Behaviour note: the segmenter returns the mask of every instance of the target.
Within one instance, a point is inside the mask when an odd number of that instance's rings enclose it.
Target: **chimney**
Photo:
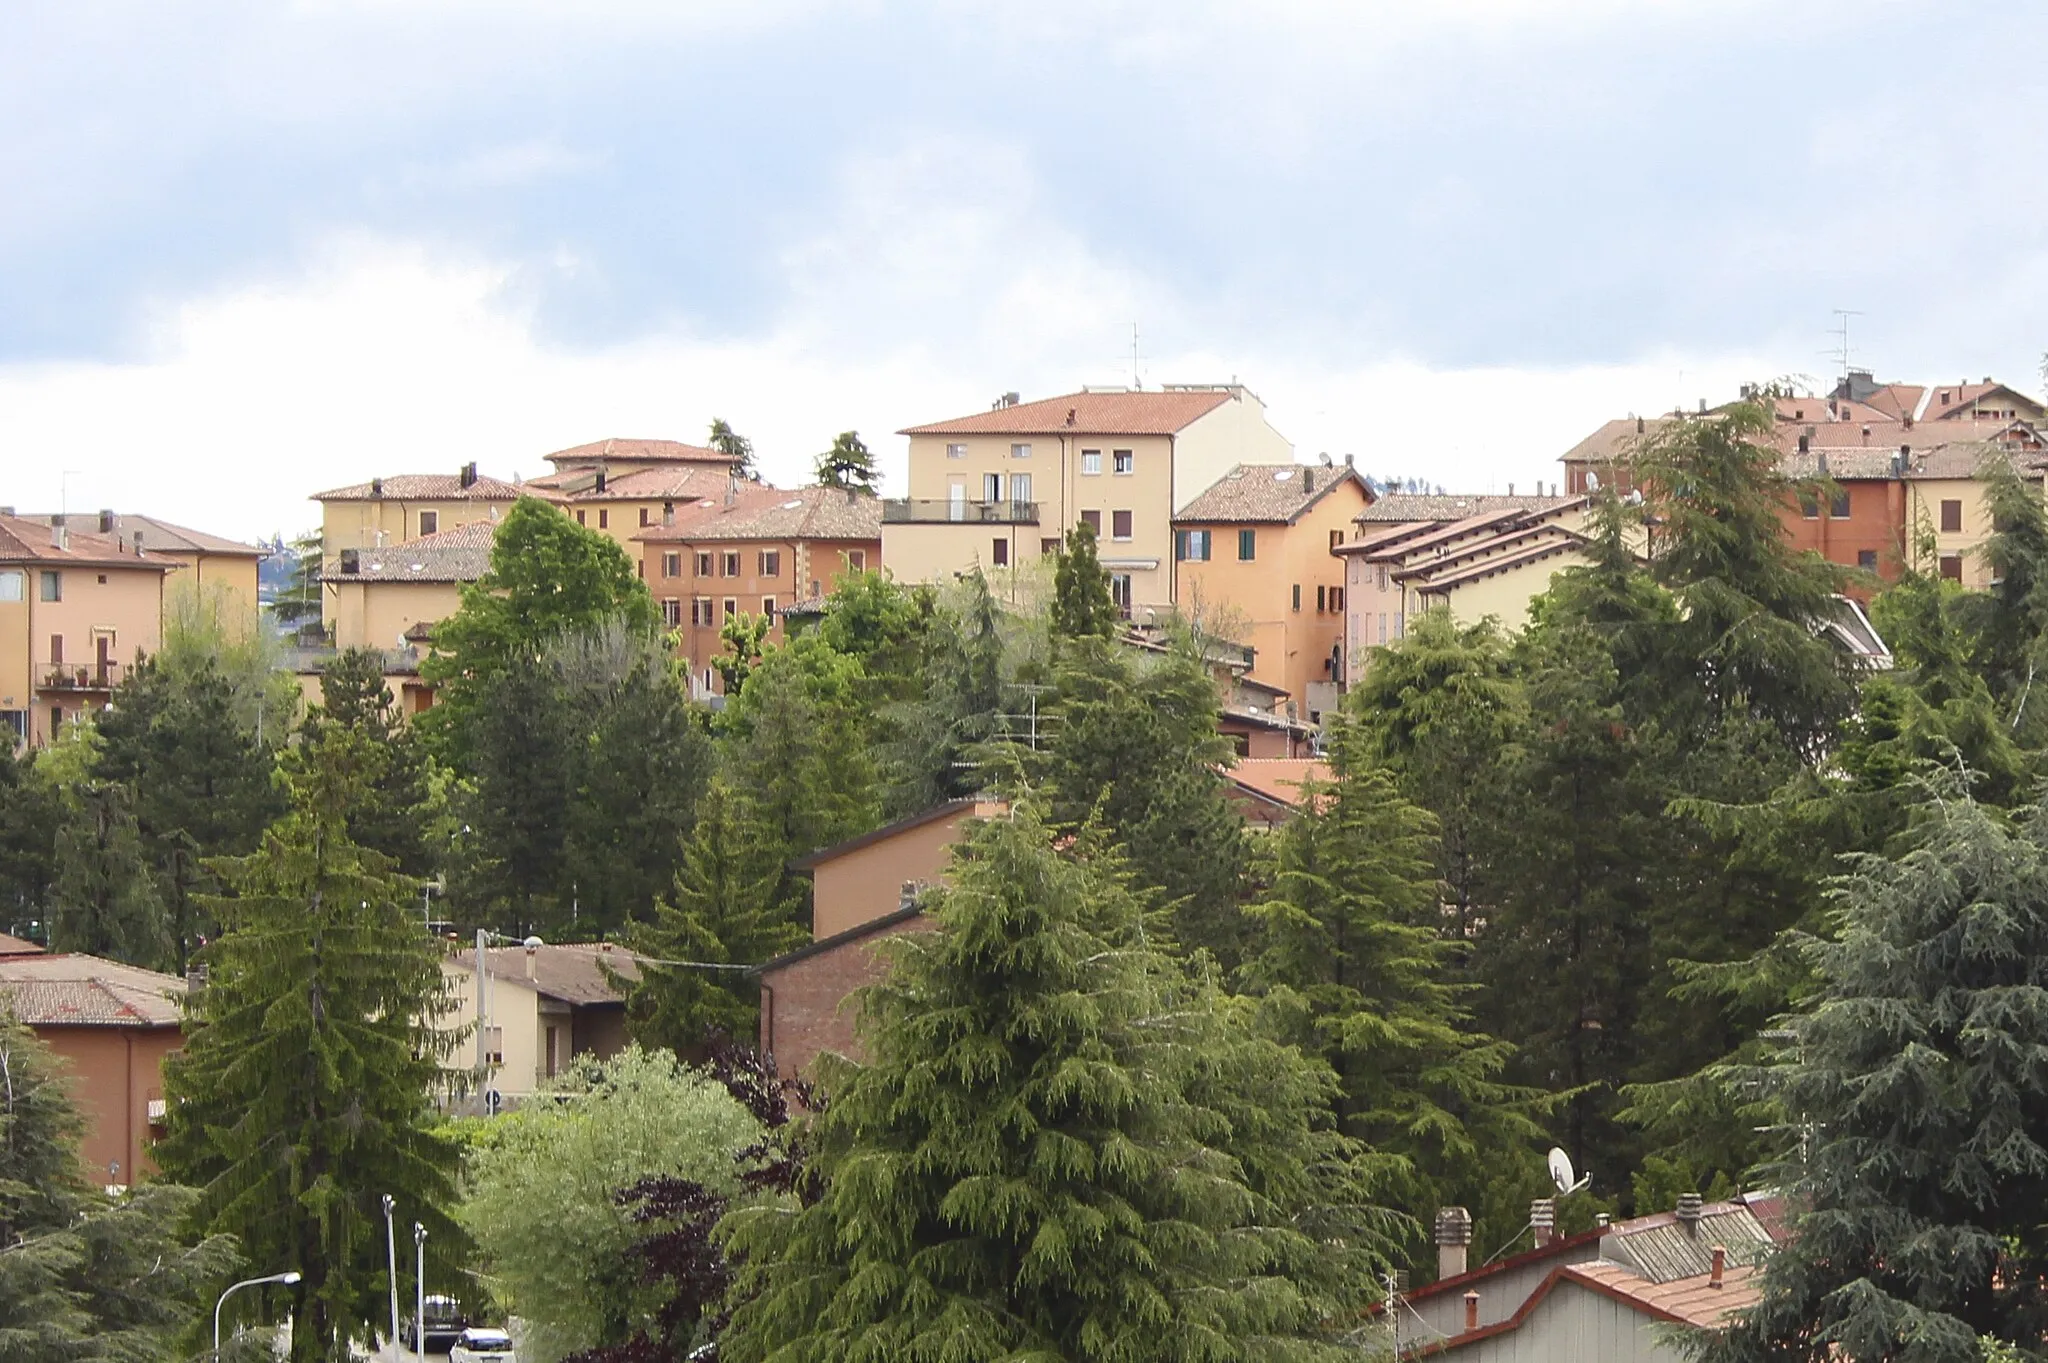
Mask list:
[[[1892,470],[1894,478],[1904,476],[1910,457],[1910,445],[1902,443],[1892,459]]]
[[[102,509],[99,514],[99,534],[108,535],[115,533],[116,527],[115,513],[110,509]]]
[[[1863,444],[1867,445],[1871,434],[1871,427],[1866,424],[1861,427],[1861,436]]]
[[[1434,1237],[1438,1254],[1438,1279],[1442,1280],[1460,1276],[1468,1270],[1470,1246],[1473,1234],[1470,1213],[1465,1207],[1445,1207],[1438,1210],[1434,1225]]]
[[[460,487],[466,489],[471,487],[478,481],[477,463],[473,461],[462,466],[459,477]]]
[[[536,981],[536,965],[535,960],[537,953],[537,948],[529,943],[524,948],[526,978],[530,981]]]
[[[1314,489],[1314,473],[1312,469],[1304,467],[1302,474],[1303,482],[1303,491],[1305,495],[1312,493]]]
[[[665,526],[672,526],[675,521],[675,505],[672,500],[663,502],[662,523]]]
[[[1829,477],[1829,471],[1826,451],[1820,451],[1816,461],[1817,475],[1821,477]]]
[[[1798,437],[1797,444],[1798,452],[1803,455],[1810,452],[1811,435],[1807,434],[1802,434]]]
[[[1705,415],[1708,410],[1707,400],[1703,397],[1698,399],[1698,408],[1699,414]]]
[[[724,505],[729,508],[736,502],[739,486],[739,480],[736,468],[729,472],[728,481],[724,497]]]
[[[1074,427],[1077,423],[1077,408],[1070,407],[1066,416],[1066,420],[1065,424],[1069,427]]]
[[[1711,1249],[1711,1264],[1709,1286],[1718,1289],[1724,1286],[1724,1277],[1726,1262],[1726,1250],[1724,1246],[1716,1244]]]
[[[600,467],[596,470],[594,487],[594,491],[601,493],[607,491],[608,477],[606,468]]]
[[[1645,419],[1639,415],[1636,419],[1636,430],[1639,435],[1644,433],[1646,429]]]
[[[1478,1329],[1480,1296],[1477,1290],[1465,1292],[1463,1300],[1465,1309],[1464,1315],[1466,1332]]]
[[[1680,1195],[1675,1212],[1676,1220],[1691,1234],[1697,1234],[1699,1226],[1703,1218],[1703,1202],[1700,1194],[1696,1192],[1688,1192]]]
[[[1532,1200],[1530,1217],[1534,1243],[1537,1248],[1545,1247],[1558,1238],[1555,1231],[1555,1201],[1550,1198]]]
[[[340,554],[340,573],[347,575],[357,574],[360,570],[360,554],[358,549],[341,549]]]
[[[380,477],[373,477],[370,484],[372,498],[381,498],[384,494],[384,480]]]
[[[68,533],[65,514],[53,514],[50,519],[51,537],[52,546],[60,551],[68,548]]]
[[[1511,497],[1515,496],[1515,485],[1512,481],[1507,484],[1507,495]]]
[[[1347,452],[1344,457],[1345,465],[1348,469],[1355,467],[1355,454]]]
[[[133,534],[133,552],[139,556],[143,553],[143,532],[137,529]]]

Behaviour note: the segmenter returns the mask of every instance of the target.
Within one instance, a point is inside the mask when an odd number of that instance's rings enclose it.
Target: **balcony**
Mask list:
[[[118,686],[122,671],[122,664],[96,661],[91,663],[46,665],[38,689],[43,692],[75,693],[110,692]]]
[[[931,499],[890,499],[882,502],[883,524],[943,524],[948,523],[967,524],[1035,525],[1039,522],[1039,504],[1026,501],[978,501]]]

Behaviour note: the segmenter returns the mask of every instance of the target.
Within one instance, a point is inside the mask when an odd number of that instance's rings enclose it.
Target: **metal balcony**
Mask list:
[[[118,686],[123,666],[117,663],[96,661],[91,663],[46,665],[38,689],[44,692],[110,692]]]
[[[929,523],[1035,525],[1039,522],[1039,503],[1026,501],[977,501],[933,499],[889,499],[882,503],[882,519],[885,524]]]

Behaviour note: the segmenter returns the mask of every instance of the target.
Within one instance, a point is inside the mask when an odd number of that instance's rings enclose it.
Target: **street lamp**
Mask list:
[[[382,1195],[382,1206],[387,1229],[387,1250],[391,1331],[389,1338],[393,1350],[398,1347],[399,1318],[398,1287],[396,1278],[395,1237],[393,1218],[395,1199],[389,1193]]]
[[[428,1234],[422,1223],[415,1222],[413,1233],[417,1255],[415,1335],[416,1357],[419,1363],[425,1363],[426,1354],[424,1343],[424,1245]]]
[[[217,1302],[214,1317],[213,1346],[214,1354],[217,1359],[221,1346],[221,1314],[226,1300],[235,1292],[243,1288],[275,1283],[286,1285],[294,1285],[301,1281],[301,1274],[295,1270],[254,1278],[234,1283],[223,1292]]]

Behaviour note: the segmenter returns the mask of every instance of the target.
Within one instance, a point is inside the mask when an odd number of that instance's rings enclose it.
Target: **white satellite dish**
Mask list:
[[[1597,491],[1600,485],[1597,473],[1589,471],[1587,475],[1586,484],[1588,491]]]
[[[1590,1175],[1577,1178],[1571,1158],[1562,1148],[1554,1147],[1549,1152],[1547,1158],[1548,1171],[1560,1195],[1569,1195],[1585,1188],[1590,1183]]]

